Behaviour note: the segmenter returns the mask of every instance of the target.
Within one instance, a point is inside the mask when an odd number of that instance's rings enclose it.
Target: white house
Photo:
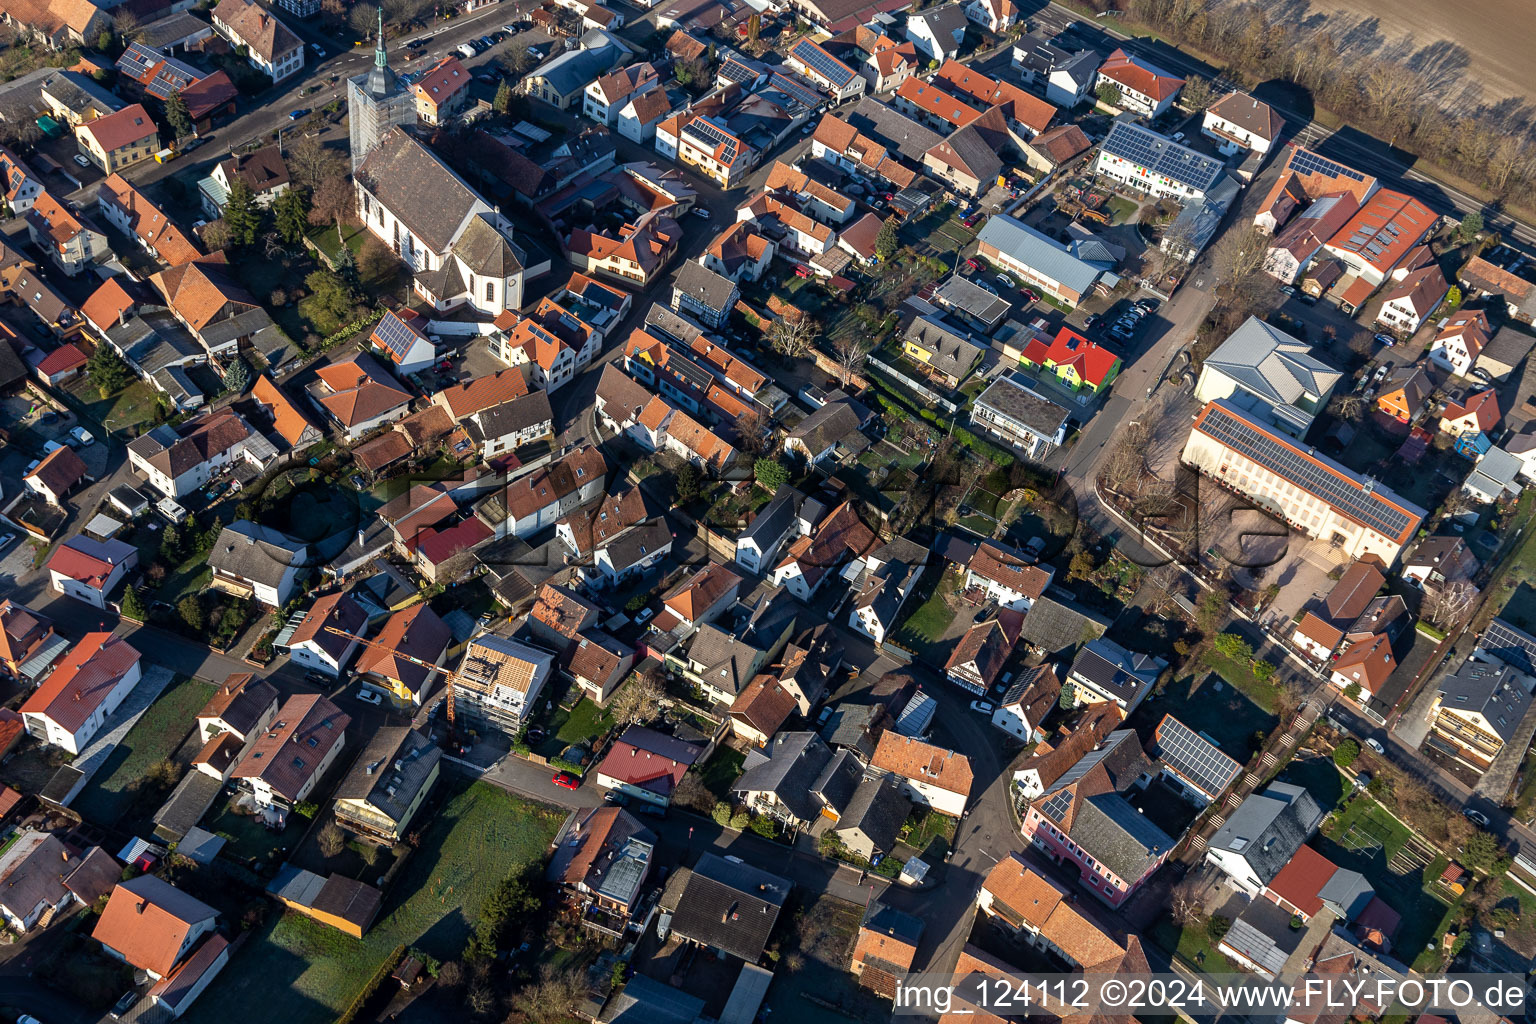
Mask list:
[[[319,598],[304,615],[285,645],[292,662],[337,678],[358,648],[356,639],[330,632],[334,628],[356,636],[366,633],[368,614],[345,592],[337,592]]]
[[[430,369],[437,360],[436,346],[424,333],[419,318],[414,316],[404,318],[393,311],[388,311],[375,326],[368,340],[369,345],[378,353],[392,362],[400,374],[411,374]]]
[[[982,543],[972,558],[966,569],[966,588],[978,588],[990,599],[997,601],[1000,606],[1017,611],[1026,611],[1051,583],[1055,571],[1033,564],[1024,557],[991,543]]]
[[[973,780],[973,773],[968,759],[963,755],[902,735],[891,729],[883,733],[869,764],[869,774],[874,775],[888,775],[896,779],[913,802],[952,817],[961,817],[968,802]]]
[[[136,547],[115,539],[99,541],[84,534],[78,534],[57,547],[47,562],[52,589],[102,610],[107,607],[107,598],[127,573],[139,564],[139,553]]]
[[[1002,33],[1015,24],[1018,18],[1018,7],[1010,0],[969,0],[964,9],[967,18],[995,33]]]
[[[25,730],[41,742],[62,748],[69,754],[79,754],[140,680],[142,673],[141,654],[125,641],[108,633],[98,632],[88,634],[69,651],[20,708]]]
[[[260,732],[247,748],[247,754],[230,776],[251,794],[256,805],[283,820],[287,811],[308,797],[345,746],[345,732],[351,718],[324,696],[317,694],[297,694],[288,698],[281,706],[269,731]]]
[[[657,89],[630,96],[623,104],[616,117],[616,128],[620,135],[633,142],[643,145],[655,139],[657,125],[666,119],[671,110],[671,102],[664,89]]]
[[[1467,376],[1483,350],[1491,340],[1491,328],[1485,312],[1481,310],[1461,312],[1445,321],[1430,344],[1428,355],[1431,362],[1460,376]]]
[[[1044,738],[1041,726],[1046,717],[1057,704],[1062,684],[1054,668],[1048,665],[1041,665],[1024,671],[1020,678],[1012,682],[993,712],[991,724],[1025,743],[1032,743]]]
[[[1184,79],[1171,74],[1140,58],[1129,54],[1124,49],[1116,49],[1098,69],[1095,89],[1107,83],[1119,91],[1119,107],[1153,118],[1162,114],[1170,108],[1185,83]]]
[[[771,566],[784,540],[800,535],[797,526],[797,512],[806,499],[798,490],[787,487],[780,490],[767,506],[759,510],[746,529],[737,537],[735,562],[750,573],[761,573],[766,566]]]
[[[275,718],[279,708],[279,691],[270,681],[256,679],[251,673],[241,673],[227,678],[196,716],[200,742],[206,745],[217,736],[229,734],[243,744],[253,735],[265,731]]]
[[[1406,336],[1415,333],[1446,297],[1450,287],[1438,266],[1433,264],[1408,273],[1384,301],[1377,318],[1377,323]]]
[[[909,15],[906,24],[906,37],[929,59],[941,63],[959,56],[960,45],[964,38],[968,18],[965,10],[960,3],[951,3]]]
[[[231,409],[226,408],[185,423],[178,430],[166,425],[158,426],[129,443],[127,451],[131,467],[143,475],[151,486],[169,498],[179,499],[203,487],[217,473],[242,460],[261,470],[277,458],[276,448]]]
[[[1229,156],[1243,149],[1265,155],[1276,142],[1283,127],[1283,121],[1270,106],[1244,93],[1231,92],[1207,108],[1204,114],[1201,133],[1218,141],[1220,150]]]
[[[584,90],[583,113],[589,118],[609,127],[614,126],[622,109],[630,100],[660,87],[660,79],[654,67],[648,61],[624,67],[594,79]]]
[[[277,83],[297,74],[304,65],[304,43],[268,10],[251,0],[221,0],[211,13],[214,29],[236,47],[244,47],[246,60]]]
[[[583,446],[560,459],[513,481],[500,495],[494,495],[478,508],[477,513],[493,527],[498,539],[508,536],[525,537],[551,526],[579,507],[603,495],[607,466],[603,454],[595,447]]]
[[[427,147],[402,129],[391,129],[369,153],[356,172],[358,211],[362,223],[414,272],[414,290],[440,312],[464,306],[485,315],[522,308],[525,275],[538,269],[526,266],[529,256],[514,240],[513,223],[477,193]]]
[[[300,580],[308,574],[307,545],[270,528],[245,520],[237,520],[222,530],[208,554],[207,563],[213,574],[209,586],[234,596],[253,599],[265,609],[281,609],[296,593]]]
[[[1250,794],[1228,817],[1207,846],[1206,860],[1223,872],[1236,889],[1256,897],[1291,859],[1318,827],[1325,814],[1306,790],[1296,785],[1273,782],[1262,792]]]

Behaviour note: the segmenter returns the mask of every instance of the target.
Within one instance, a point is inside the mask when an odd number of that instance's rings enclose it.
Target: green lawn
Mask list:
[[[1224,656],[1210,649],[1203,657],[1205,665],[1217,674],[1226,682],[1242,691],[1258,706],[1268,711],[1273,711],[1281,691],[1280,685],[1272,681],[1262,683],[1256,678],[1248,664]]]
[[[221,797],[215,801],[215,808],[208,813],[200,824],[206,830],[225,839],[228,843],[223,855],[241,862],[274,861],[280,858],[280,850],[296,845],[308,823],[297,815],[291,816],[283,832],[275,833],[267,829],[251,816],[234,813],[232,800]]]
[[[1105,205],[1114,223],[1119,224],[1125,223],[1135,216],[1139,208],[1136,203],[1117,196],[1112,196],[1106,200]]]
[[[555,731],[555,736],[566,744],[594,741],[612,726],[613,720],[611,713],[605,710],[588,697],[582,697],[580,701],[571,709],[566,719]]]
[[[82,377],[69,386],[70,393],[85,406],[86,415],[100,423],[110,432],[151,423],[155,415],[158,393],[151,385],[139,379],[104,400],[86,377]]]
[[[1413,833],[1372,798],[1362,794],[1354,797],[1316,841],[1320,852],[1339,867],[1359,871],[1373,887],[1379,897],[1401,915],[1402,922],[1394,939],[1394,947],[1407,953],[1423,950],[1445,915],[1447,904],[1425,887],[1435,879],[1426,877],[1428,865],[1412,870],[1404,860],[1394,867],[1393,860],[1413,837]]]
[[[477,782],[448,799],[428,828],[423,841],[386,898],[383,913],[363,939],[354,939],[293,912],[273,917],[210,986],[185,1017],[187,1024],[223,1024],[232,1006],[261,1006],[260,1018],[292,1024],[319,1024],[333,1019],[348,1006],[387,957],[399,946],[418,946],[441,961],[458,960],[485,898],[503,879],[546,855],[562,816],[557,810],[518,799],[487,783]]]
[[[183,678],[172,682],[129,731],[71,806],[87,820],[95,825],[114,826],[133,808],[141,781],[154,764],[172,757],[196,726],[195,716],[213,695],[216,685],[190,678]]]
[[[959,584],[960,576],[946,570],[932,593],[921,605],[917,606],[895,632],[893,639],[923,656],[941,638],[954,619],[954,613],[947,604],[946,598],[954,594]]]
[[[745,755],[722,743],[706,762],[698,769],[700,780],[718,799],[726,799],[731,785],[741,773]]]
[[[1217,744],[1223,752],[1245,765],[1260,744],[1255,742],[1255,734],[1268,735],[1278,723],[1277,717],[1257,704],[1241,690],[1225,683],[1215,674],[1197,675],[1171,681],[1155,698],[1143,702],[1132,717],[1131,725],[1147,737],[1165,715],[1170,714],[1195,732],[1204,734]]]
[[[1234,969],[1217,947],[1219,940],[1213,940],[1204,927],[1182,928],[1173,921],[1171,917],[1162,916],[1153,928],[1151,939],[1167,951],[1176,955],[1190,967],[1212,974],[1235,973]]]

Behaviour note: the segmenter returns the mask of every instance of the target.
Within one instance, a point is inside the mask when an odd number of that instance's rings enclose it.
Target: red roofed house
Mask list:
[[[34,245],[48,252],[55,263],[69,276],[73,277],[92,264],[108,257],[110,249],[106,236],[89,228],[78,219],[51,193],[44,191],[37,196],[25,216],[30,237]]]
[[[916,803],[952,817],[961,817],[968,802],[973,780],[973,773],[968,759],[962,755],[889,730],[882,734],[869,765],[870,774],[890,774],[901,784],[904,791]]]
[[[1469,375],[1480,354],[1492,338],[1491,325],[1484,310],[1461,311],[1445,322],[1431,343],[1428,353],[1431,362],[1461,376]]]
[[[218,915],[214,909],[153,875],[142,875],[116,885],[91,935],[108,953],[159,980],[170,976],[200,938],[214,929]],[[205,945],[214,943],[220,937],[212,936]]]
[[[43,458],[33,470],[25,475],[23,482],[27,488],[38,494],[51,505],[62,506],[65,498],[83,483],[94,479],[81,459],[72,448],[61,446]]]
[[[1184,79],[1171,74],[1140,58],[1128,54],[1122,49],[1116,49],[1098,69],[1095,88],[1109,83],[1119,90],[1120,96],[1117,106],[1154,118],[1165,112],[1173,103],[1185,83]]]
[[[351,719],[323,695],[301,694],[289,697],[280,707],[269,729],[258,734],[230,778],[241,780],[241,787],[252,794],[258,807],[268,810],[278,820],[285,819],[287,811],[309,795],[345,745],[344,733]]]
[[[32,693],[20,709],[28,733],[44,743],[60,747],[71,754],[79,754],[140,680],[142,673],[140,653],[125,641],[103,632],[88,634],[68,652],[38,689]]]
[[[434,344],[424,333],[425,319],[411,310],[405,309],[398,313],[392,311],[386,312],[370,334],[369,345],[397,366],[399,373],[408,374],[430,369],[436,361],[436,349]]]
[[[965,585],[981,589],[989,599],[997,601],[1001,607],[1021,612],[1026,612],[1052,582],[1054,570],[1033,563],[1020,555],[990,542],[985,542],[979,546],[967,566]]]
[[[34,367],[34,371],[43,382],[56,385],[71,379],[83,372],[88,361],[87,357],[73,342],[62,345],[44,356]]]
[[[148,252],[172,266],[188,262],[204,255],[201,251],[164,212],[119,174],[114,173],[104,181],[98,193],[98,209],[108,222],[133,238]]]
[[[1433,264],[1413,271],[1406,275],[1395,290],[1386,297],[1377,317],[1377,323],[1406,336],[1415,333],[1447,296],[1450,287],[1439,267]]]
[[[334,628],[356,636],[366,634],[368,615],[348,594],[338,592],[321,597],[315,601],[288,640],[286,647],[291,659],[307,668],[318,670],[337,678],[357,647],[357,640],[329,631]]]
[[[357,353],[349,358],[317,369],[318,383],[311,386],[312,394],[317,393],[319,403],[342,428],[347,440],[353,440],[377,427],[406,416],[410,410],[411,395],[397,387],[388,373],[366,354]]]
[[[449,55],[430,68],[413,86],[417,115],[422,122],[429,125],[439,125],[451,119],[462,109],[469,95],[470,72],[455,56]]]
[[[697,760],[702,752],[701,747],[644,727],[630,726],[612,746],[594,772],[598,786],[663,807],[669,805],[673,793],[690,766]]]
[[[1326,659],[1341,643],[1370,605],[1387,580],[1375,560],[1362,559],[1351,564],[1341,575],[1322,602],[1304,613],[1291,638],[1293,644],[1313,658]]]
[[[1264,897],[1305,922],[1327,909],[1335,919],[1353,921],[1374,899],[1374,888],[1357,872],[1340,868],[1314,849],[1304,845],[1299,848],[1290,860],[1263,890]]]
[[[1373,696],[1379,692],[1397,666],[1389,637],[1384,634],[1376,634],[1348,646],[1332,663],[1330,682],[1342,691],[1358,683],[1364,696]]]
[[[100,169],[110,174],[151,158],[159,148],[158,130],[153,119],[142,105],[134,103],[116,112],[79,125],[74,129],[80,151]]]
[[[1055,372],[1058,377],[1075,389],[1086,387],[1095,393],[1102,391],[1117,377],[1122,367],[1121,359],[1112,352],[1064,326],[1059,330],[1046,354],[1044,368]]]
[[[1469,433],[1489,433],[1498,425],[1501,416],[1496,393],[1492,388],[1471,395],[1464,403],[1453,401],[1448,402],[1442,414],[1440,425],[1440,430],[1456,437]]]
[[[139,555],[137,548],[118,540],[98,541],[81,533],[56,548],[47,564],[53,590],[101,609],[107,608],[107,597],[130,570],[138,565]]]
[[[675,253],[681,237],[681,229],[671,217],[653,212],[642,215],[635,223],[622,225],[614,236],[580,228],[573,230],[566,242],[569,262],[585,273],[606,275],[617,278],[633,287],[648,287]]]
[[[426,603],[419,603],[396,612],[386,622],[375,639],[378,646],[364,648],[352,671],[385,693],[398,706],[420,706],[441,674],[432,672],[417,662],[441,665],[454,639],[448,627]],[[403,655],[416,660],[410,662]]]
[[[1372,195],[1355,215],[1323,246],[1327,253],[1338,259],[1353,273],[1373,287],[1379,287],[1406,256],[1423,242],[1438,223],[1438,216],[1419,200],[1391,189],[1381,189]]]

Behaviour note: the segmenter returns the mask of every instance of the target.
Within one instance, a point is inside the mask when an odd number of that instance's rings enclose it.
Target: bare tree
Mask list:
[[[1465,625],[1474,609],[1478,592],[1476,587],[1466,580],[1456,580],[1426,591],[1422,610],[1425,617],[1444,631],[1451,632]]]
[[[437,568],[435,582],[446,585],[459,582],[468,576],[476,566],[476,556],[471,551],[461,551],[445,561]]]
[[[521,1012],[527,1024],[560,1024],[568,1019],[578,1003],[586,994],[586,987],[579,973],[569,969],[559,970],[550,965],[545,965],[537,981],[524,987],[513,999],[513,1008]]]
[[[290,146],[285,157],[286,165],[294,182],[313,191],[330,178],[338,176],[345,177],[347,173],[346,160],[340,153],[327,147],[318,136],[304,136]]]
[[[1212,261],[1219,283],[1234,292],[1261,271],[1271,240],[1269,235],[1255,225],[1247,223],[1238,225],[1224,235],[1212,249]]]
[[[814,340],[819,331],[819,324],[805,313],[797,311],[797,316],[781,315],[772,322],[768,331],[768,339],[773,349],[783,355],[793,358],[800,358],[810,351]]]
[[[1182,572],[1175,564],[1170,562],[1153,568],[1144,575],[1142,587],[1147,596],[1146,610],[1154,615],[1164,615],[1176,605],[1176,599],[1184,587]]]
[[[1217,98],[1215,89],[1211,80],[1202,76],[1194,75],[1187,80],[1182,92],[1182,101],[1184,105],[1195,111],[1204,111]]]
[[[660,709],[660,700],[666,693],[658,670],[648,669],[633,674],[610,699],[609,708],[616,720],[625,724],[650,721]]]
[[[1176,924],[1185,927],[1196,924],[1205,916],[1205,909],[1199,897],[1199,886],[1194,879],[1187,879],[1175,887],[1170,894],[1169,909]]]
[[[871,347],[868,339],[857,333],[846,332],[833,340],[833,351],[837,365],[841,371],[844,384],[851,385],[852,379],[862,364]]]
[[[754,408],[742,414],[736,421],[736,448],[745,455],[754,459],[770,454],[775,447],[768,419],[762,412]]]
[[[344,174],[327,178],[315,189],[310,216],[311,223],[318,224],[336,225],[352,214],[356,206],[356,197],[349,179]]]
[[[1150,429],[1138,420],[1124,428],[1119,439],[1110,451],[1101,466],[1099,480],[1105,487],[1122,494],[1135,494],[1148,471],[1146,460]]]
[[[338,824],[333,820],[325,825],[321,830],[318,836],[318,845],[323,856],[331,858],[340,854],[345,847],[345,834]]]
[[[1355,394],[1348,394],[1340,398],[1337,409],[1338,415],[1347,420],[1358,420],[1366,409],[1366,401],[1362,396]]]

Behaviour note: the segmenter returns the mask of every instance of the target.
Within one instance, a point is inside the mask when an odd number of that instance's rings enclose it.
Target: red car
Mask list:
[[[557,786],[571,790],[578,790],[581,784],[581,780],[571,773],[564,771],[559,771],[552,778],[552,782]]]
[[[981,269],[981,264],[976,260],[972,258],[967,258],[964,265],[970,270],[977,271]]]

